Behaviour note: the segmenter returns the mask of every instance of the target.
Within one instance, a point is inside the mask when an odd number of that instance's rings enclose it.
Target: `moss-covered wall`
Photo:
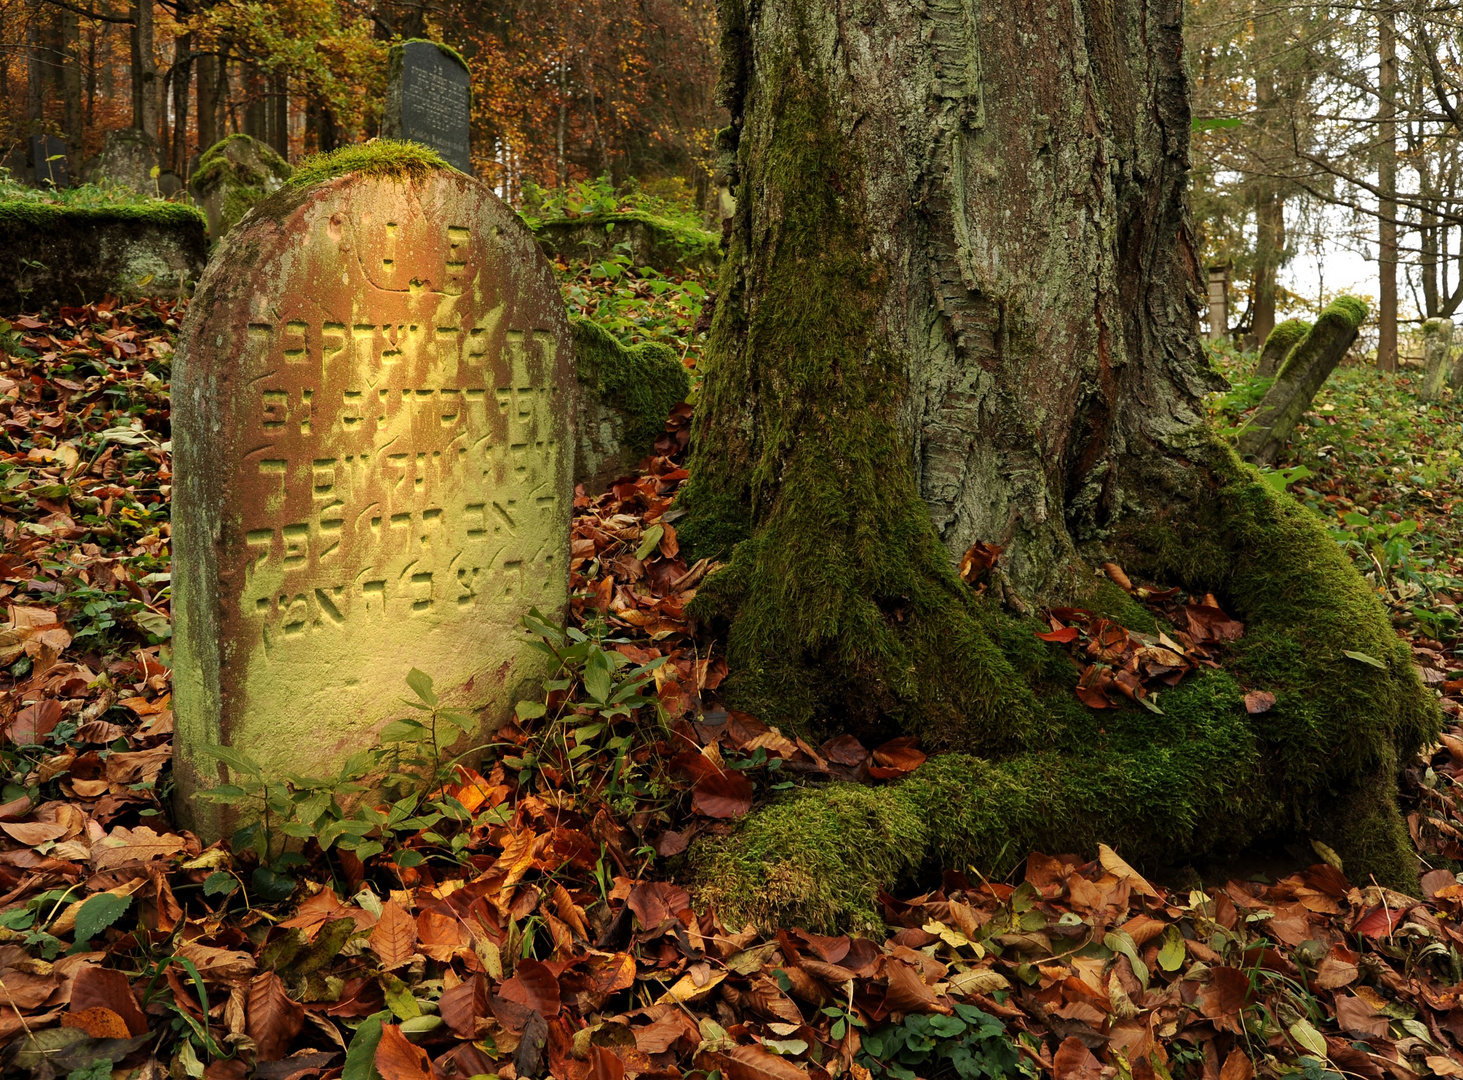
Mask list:
[[[99,300],[108,295],[130,297],[142,295],[177,296],[201,275],[207,259],[205,216],[193,207],[158,200],[101,207],[77,207],[34,201],[0,202],[0,248],[12,254],[0,268],[0,313],[13,314]]]
[[[664,274],[673,274],[689,268],[712,274],[721,266],[720,238],[703,230],[690,228],[645,212],[625,211],[568,217],[529,220],[529,224],[547,254],[584,261],[605,258],[620,244],[628,244],[630,256],[637,266],[649,266]]]
[[[652,453],[672,408],[685,399],[690,390],[690,377],[674,348],[652,342],[625,347],[608,330],[589,319],[573,316],[570,321],[574,340],[577,376],[581,392],[577,451],[575,457],[574,480],[593,492],[603,490],[605,484],[631,472],[639,461]]]

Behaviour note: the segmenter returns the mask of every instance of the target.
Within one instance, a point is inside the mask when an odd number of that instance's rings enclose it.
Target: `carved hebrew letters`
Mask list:
[[[218,728],[212,741],[263,744],[285,710],[318,732],[318,753],[330,762],[369,743],[371,734],[398,711],[406,674],[415,665],[463,704],[507,716],[515,683],[531,671],[516,623],[531,605],[556,614],[567,600],[565,555],[571,499],[567,327],[559,292],[531,237],[485,188],[464,176],[438,172],[420,188],[348,177],[314,190],[283,224],[232,232],[205,280],[197,320],[185,327],[175,387],[178,505],[175,526],[179,665],[195,665],[203,682],[194,688],[185,673],[177,702],[181,733],[190,708]],[[250,751],[286,758],[287,750],[271,742]]]

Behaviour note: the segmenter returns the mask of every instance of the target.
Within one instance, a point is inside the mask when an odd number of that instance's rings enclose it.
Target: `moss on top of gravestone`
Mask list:
[[[243,133],[234,133],[211,146],[202,155],[190,181],[191,189],[200,191],[210,187],[227,173],[236,182],[247,186],[263,188],[269,177],[229,153],[230,148],[243,142],[257,158],[259,163],[281,179],[290,177],[294,171],[292,166],[271,147],[261,141]]]
[[[349,146],[308,158],[299,165],[285,186],[292,189],[305,188],[346,174],[357,173],[370,177],[418,182],[426,179],[433,170],[453,168],[437,152],[421,144],[400,140],[378,139],[366,144]]]
[[[62,223],[123,224],[153,224],[163,226],[174,226],[198,223],[206,226],[206,219],[201,210],[186,204],[155,199],[143,201],[95,206],[73,206],[62,203],[27,200],[0,201],[0,227],[44,228]]]
[[[452,46],[442,42],[424,38],[411,38],[403,41],[393,46],[393,50],[410,44],[419,43],[429,44],[434,46],[445,55],[449,57],[461,65],[464,70],[470,70],[464,57]]]

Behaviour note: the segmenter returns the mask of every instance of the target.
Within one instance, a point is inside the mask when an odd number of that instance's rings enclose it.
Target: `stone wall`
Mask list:
[[[0,247],[10,256],[0,264],[0,313],[9,314],[85,303],[106,297],[177,296],[200,276],[208,259],[204,216],[192,207],[163,202],[76,209],[51,203],[19,201],[0,204]]]

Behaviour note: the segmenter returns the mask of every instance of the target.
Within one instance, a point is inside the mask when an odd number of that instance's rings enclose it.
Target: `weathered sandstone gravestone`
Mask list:
[[[451,49],[429,41],[413,40],[394,46],[390,50],[386,101],[382,124],[382,137],[412,141],[431,147],[453,166],[465,172],[471,172],[470,144],[471,84],[469,71],[460,56]]]
[[[560,290],[527,228],[485,186],[460,173],[440,168],[419,181],[352,174],[276,193],[222,241],[197,291],[180,338],[173,383],[175,688],[178,810],[205,835],[217,835],[221,822],[189,798],[220,775],[204,746],[227,743],[273,772],[331,775],[346,757],[369,746],[384,723],[405,714],[406,678],[413,666],[430,675],[446,703],[478,712],[484,734],[510,715],[520,692],[544,673],[517,622],[533,605],[557,618],[566,604],[573,434],[572,348]]]

